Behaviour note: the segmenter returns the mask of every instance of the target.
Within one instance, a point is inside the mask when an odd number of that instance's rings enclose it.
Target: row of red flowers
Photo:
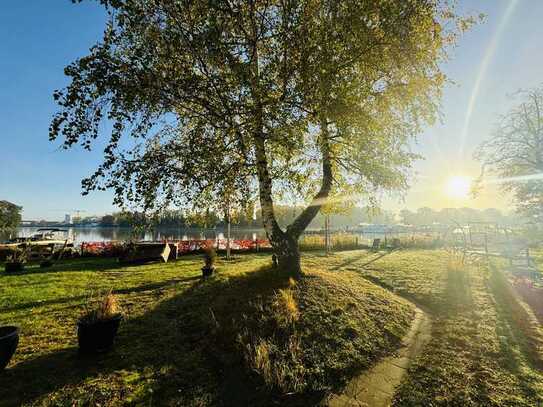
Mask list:
[[[225,250],[227,245],[227,239],[213,239],[195,240],[164,241],[162,242],[177,246],[178,254],[185,254],[197,252],[209,247],[213,247],[219,250]],[[114,256],[119,254],[124,248],[125,243],[118,241],[104,241],[100,242],[85,242],[81,243],[81,255],[91,255]],[[265,239],[230,239],[230,248],[233,250],[248,251],[271,247],[269,241]]]

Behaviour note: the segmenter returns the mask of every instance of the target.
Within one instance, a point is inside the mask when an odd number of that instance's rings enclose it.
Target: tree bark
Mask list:
[[[319,142],[323,163],[323,179],[321,187],[310,206],[305,209],[284,232],[277,222],[274,212],[272,189],[272,180],[270,175],[265,143],[264,124],[264,111],[259,80],[259,62],[258,43],[256,30],[253,25],[252,36],[252,58],[251,65],[252,73],[251,90],[255,103],[253,137],[259,186],[259,195],[264,229],[271,244],[278,261],[278,267],[282,271],[297,277],[302,275],[299,246],[298,241],[300,236],[317,214],[329,195],[332,183],[332,170],[328,129],[328,125],[325,117],[321,117],[321,133]],[[255,18],[254,7],[252,10],[253,18]]]
[[[320,146],[322,157],[323,175],[321,188],[310,204],[285,231],[281,229],[276,220],[273,207],[272,186],[272,180],[269,173],[269,168],[266,154],[264,137],[258,133],[254,135],[255,148],[259,186],[259,195],[264,227],[268,238],[278,259],[278,265],[280,269],[295,276],[300,276],[302,272],[300,261],[300,254],[298,242],[300,236],[318,213],[323,204],[325,204],[332,186],[332,168],[327,124],[321,120],[321,129]],[[259,118],[257,114],[257,123]]]
[[[315,196],[309,206],[294,220],[292,224],[287,227],[287,234],[288,234],[298,239],[318,213],[323,205],[326,203],[331,190],[333,178],[332,173],[332,169],[330,149],[328,124],[325,118],[320,118],[320,128],[321,132],[319,141],[322,158],[322,168],[323,174],[321,187],[319,191]]]
[[[300,262],[300,256],[298,244],[298,238],[283,231],[277,222],[274,212],[272,192],[272,180],[269,173],[268,164],[265,149],[265,142],[262,136],[255,135],[255,150],[257,162],[257,169],[259,185],[259,195],[263,224],[268,238],[275,254],[277,256],[279,269],[295,276],[300,276],[302,273]]]

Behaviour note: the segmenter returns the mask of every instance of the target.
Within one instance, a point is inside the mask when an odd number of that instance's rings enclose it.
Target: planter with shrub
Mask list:
[[[0,329],[0,371],[6,367],[14,353],[17,347],[19,340],[19,331],[18,327],[12,326],[2,326]]]
[[[20,245],[22,246],[16,248],[7,256],[5,264],[5,272],[18,272],[24,270],[24,266],[26,262],[27,256],[27,250],[25,245]]]
[[[123,317],[119,309],[116,298],[110,291],[109,293],[99,300],[97,307],[87,306],[85,314],[79,320],[77,325],[78,339],[80,352],[85,353],[91,353],[104,352],[108,350],[112,347],[121,321]]]
[[[204,278],[210,277],[215,272],[215,268],[214,263],[215,265],[217,255],[213,247],[209,247],[204,250],[204,267],[202,267],[202,274]]]

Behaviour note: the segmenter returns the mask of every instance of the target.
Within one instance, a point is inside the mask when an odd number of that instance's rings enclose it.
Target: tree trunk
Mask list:
[[[259,186],[259,194],[264,228],[278,261],[279,269],[298,277],[302,274],[298,241],[300,236],[319,211],[321,206],[325,203],[331,189],[332,181],[332,173],[330,153],[328,138],[328,129],[326,123],[321,123],[321,149],[323,161],[323,178],[321,188],[311,203],[295,220],[285,231],[280,228],[276,220],[274,213],[272,193],[272,180],[269,173],[268,164],[265,148],[265,141],[261,134],[255,134],[254,138]]]
[[[328,124],[325,118],[321,118],[320,123],[320,130],[321,132],[319,141],[322,158],[322,171],[323,171],[321,188],[315,196],[309,206],[294,220],[292,224],[287,227],[287,233],[297,239],[305,230],[318,213],[323,205],[326,203],[332,187],[332,164],[329,140],[329,135]]]
[[[301,276],[302,272],[300,258],[299,244],[297,239],[285,233],[283,238],[276,242],[275,241],[274,252],[277,257],[279,270],[283,271],[294,276]]]
[[[256,32],[253,30],[253,43],[251,67],[252,68],[251,89],[255,102],[253,137],[259,188],[259,194],[263,223],[267,236],[277,257],[279,269],[296,277],[302,274],[298,241],[300,236],[317,214],[329,195],[332,183],[332,170],[328,129],[328,125],[325,117],[321,117],[321,136],[319,141],[323,162],[323,178],[321,187],[310,206],[305,209],[284,232],[277,222],[274,212],[272,189],[272,181],[269,171],[268,159],[266,153],[264,127],[264,111],[259,80],[259,63],[258,42]],[[252,8],[253,17],[257,16]]]
[[[264,139],[256,134],[255,139],[255,150],[256,154],[259,186],[259,195],[264,229],[273,249],[274,253],[277,257],[279,269],[295,276],[300,276],[302,272],[300,262],[300,256],[298,244],[298,237],[283,231],[278,224],[275,217],[273,205],[272,190],[272,181],[269,174]]]

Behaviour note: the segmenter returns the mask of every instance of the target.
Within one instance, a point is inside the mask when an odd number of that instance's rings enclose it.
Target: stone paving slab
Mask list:
[[[394,356],[387,357],[365,372],[351,381],[340,395],[332,395],[322,404],[331,407],[385,407],[390,406],[396,389],[400,383],[412,361],[418,356],[431,338],[431,321],[429,316],[420,309],[415,308],[415,317],[408,332],[402,341],[402,346]]]

